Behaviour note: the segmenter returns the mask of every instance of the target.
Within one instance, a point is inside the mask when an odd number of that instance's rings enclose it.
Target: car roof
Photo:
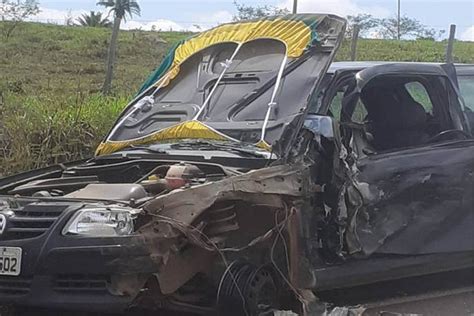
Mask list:
[[[470,75],[474,75],[474,64],[456,64],[456,70],[457,74],[461,76]]]
[[[440,65],[443,63],[419,62],[404,62],[382,61],[345,61],[343,62],[333,62],[329,68],[328,73],[333,74],[339,70],[349,70],[357,71],[374,66],[388,64],[400,64],[423,65]],[[468,75],[474,74],[474,64],[455,64],[456,69],[459,75]]]

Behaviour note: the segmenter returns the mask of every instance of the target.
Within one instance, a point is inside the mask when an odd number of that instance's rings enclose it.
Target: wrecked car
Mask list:
[[[292,311],[301,315],[323,314],[335,306],[363,304],[367,299],[356,295],[363,286],[470,269],[473,265],[473,220],[474,142],[467,117],[469,111],[461,98],[453,65],[405,64],[376,65],[356,72],[343,70],[325,75],[343,38],[345,20],[331,15],[303,14],[226,24],[179,42],[121,115],[98,148],[95,157],[10,176],[0,180],[0,304],[97,311],[118,311],[136,307],[210,315],[259,315],[276,310]],[[385,286],[384,296],[394,286]]]

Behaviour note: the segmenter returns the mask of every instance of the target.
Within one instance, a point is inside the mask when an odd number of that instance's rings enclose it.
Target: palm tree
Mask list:
[[[104,0],[98,2],[97,5],[103,6],[109,9],[109,14],[113,13],[114,18],[113,27],[109,48],[107,60],[107,67],[106,76],[102,91],[105,94],[109,94],[111,90],[111,86],[116,57],[117,45],[118,36],[122,20],[126,20],[126,16],[140,15],[140,8],[138,4],[135,0]]]
[[[112,22],[111,22],[105,17],[104,19],[101,12],[97,12],[91,11],[90,14],[84,14],[80,17],[76,19],[77,23],[77,25],[81,26],[96,27],[110,27],[112,26]]]

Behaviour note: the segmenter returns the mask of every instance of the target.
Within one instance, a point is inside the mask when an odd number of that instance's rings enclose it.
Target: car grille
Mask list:
[[[27,295],[30,291],[32,280],[31,278],[9,277],[0,277],[0,296],[18,296]]]
[[[14,216],[8,217],[8,223],[5,232],[0,236],[0,240],[15,240],[33,238],[38,237],[46,233],[69,205],[56,203],[32,203],[24,205],[19,204],[14,208],[10,207],[10,211],[13,212]]]
[[[56,276],[53,289],[58,292],[92,292],[96,293],[103,292],[107,292],[107,284],[110,283],[110,276],[106,275],[76,274],[65,274]]]

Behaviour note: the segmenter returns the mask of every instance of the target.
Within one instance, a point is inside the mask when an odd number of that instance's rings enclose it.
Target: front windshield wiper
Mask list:
[[[271,154],[265,154],[255,149],[250,148],[246,148],[236,147],[236,143],[228,144],[209,141],[197,140],[182,140],[175,143],[166,143],[170,147],[165,149],[163,148],[156,147],[156,144],[144,145],[131,145],[127,147],[122,149],[115,154],[124,154],[130,151],[144,151],[149,153],[169,155],[169,150],[193,150],[197,151],[202,150],[230,151],[258,158],[263,158],[267,159],[271,157]]]
[[[255,150],[249,149],[240,148],[231,146],[232,145],[212,145],[217,149],[222,149],[229,150],[240,153],[253,156],[259,158],[268,158],[267,155],[266,155]]]
[[[228,143],[230,144],[225,143],[208,141],[199,140],[197,141],[182,141],[175,143],[170,146],[173,148],[181,148],[185,147],[193,149],[200,150],[206,148],[210,150],[218,150],[231,151],[240,153],[252,156],[259,158],[269,158],[269,155],[265,155],[265,154],[255,149],[249,148],[236,147],[236,143]]]
[[[140,146],[136,145],[131,145],[129,146],[124,148],[120,150],[120,152],[125,151],[131,151],[140,150],[150,152],[150,153],[167,154],[166,150],[159,148],[155,148],[148,146],[144,145]]]

